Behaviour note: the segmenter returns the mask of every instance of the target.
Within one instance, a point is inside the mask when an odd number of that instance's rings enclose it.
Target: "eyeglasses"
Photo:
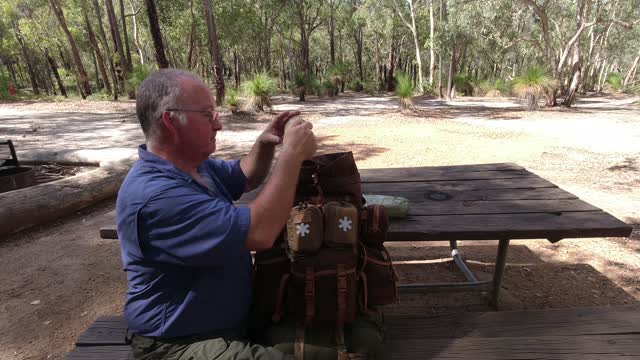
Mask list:
[[[172,108],[164,110],[167,111],[171,111],[190,112],[194,112],[204,114],[206,115],[209,122],[213,122],[218,116],[218,112],[217,112],[213,110],[199,110],[185,109]]]

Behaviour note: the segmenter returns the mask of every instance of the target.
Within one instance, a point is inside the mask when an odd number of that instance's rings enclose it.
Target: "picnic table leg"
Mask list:
[[[511,239],[500,239],[499,242],[493,281],[493,286],[491,300],[491,304],[496,310],[498,307],[498,298],[502,282],[506,260],[507,252],[510,240]]]

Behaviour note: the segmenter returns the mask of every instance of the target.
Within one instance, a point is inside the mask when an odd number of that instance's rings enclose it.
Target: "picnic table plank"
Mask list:
[[[127,326],[126,320],[121,316],[101,316],[96,319],[92,325],[79,336],[75,344],[77,346],[106,345],[120,345],[124,344]]]
[[[507,214],[530,213],[568,212],[573,211],[600,211],[602,210],[581,200],[519,200],[497,201],[485,202],[487,201],[446,201],[440,202],[434,201],[423,200],[411,202],[409,206],[409,215],[457,215],[488,214]]]
[[[531,337],[473,338],[447,339],[416,339],[388,342],[385,348],[385,352],[390,359],[431,359],[435,360],[458,359],[526,360],[535,359],[560,360],[571,359],[590,360],[613,359],[637,359],[640,354],[640,334],[629,335],[598,335]]]
[[[510,170],[515,171],[526,169],[525,168],[514,163],[490,163],[488,164],[475,164],[453,165],[418,167],[408,167],[386,168],[367,168],[359,169],[360,173],[366,176],[380,172],[381,170],[390,172],[403,171],[409,169],[413,170],[420,169],[419,171],[428,172],[449,172],[447,173],[461,172],[496,171],[506,171]]]
[[[511,200],[565,200],[578,199],[578,197],[560,188],[534,188],[532,189],[510,189],[506,192],[504,189],[490,190],[449,191],[446,193],[451,196],[450,201],[488,201]],[[405,190],[381,190],[377,189],[373,186],[367,186],[368,191],[364,191],[364,194],[379,195],[397,196],[405,198],[412,202],[415,201],[436,201],[428,198],[428,192],[420,192]],[[366,184],[370,185],[376,184]]]
[[[422,241],[445,240],[532,239],[548,239],[553,242],[566,238],[601,237],[625,237],[630,235],[633,228],[605,212],[600,211],[566,212],[556,214],[548,213],[514,214],[460,215],[409,216],[405,219],[391,221],[388,236],[388,241]]]
[[[118,345],[116,346],[96,346],[76,347],[64,358],[67,360],[132,360],[134,359],[131,346],[127,345]]]
[[[387,331],[386,340],[405,339],[424,339],[480,337],[485,338],[512,337],[568,336],[585,335],[615,335],[635,333],[640,335],[640,305],[623,306],[535,310],[467,313],[433,317],[410,315],[394,315],[385,317],[385,326],[392,331]]]
[[[538,176],[524,169],[518,170],[475,171],[471,172],[447,172],[441,171],[421,170],[424,168],[403,168],[401,169],[377,169],[370,172],[360,173],[362,183],[379,182],[420,182],[424,181],[428,182],[439,181],[466,180],[506,179],[530,177],[536,177]]]
[[[373,191],[411,191],[418,192],[441,191],[464,191],[487,190],[495,190],[549,188],[557,188],[556,185],[539,177],[525,177],[521,178],[492,179],[474,180],[435,181],[409,182],[384,182],[362,183],[362,191],[365,193]]]

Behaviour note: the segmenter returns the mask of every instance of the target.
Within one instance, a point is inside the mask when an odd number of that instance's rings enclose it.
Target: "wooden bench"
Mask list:
[[[575,359],[579,360],[600,359],[628,359],[640,357],[640,305],[588,308],[467,313],[434,317],[418,317],[414,315],[395,315],[386,317],[386,359]],[[105,316],[97,319],[77,340],[76,347],[67,355],[66,360],[92,359],[97,360],[118,360],[133,359],[130,347],[125,344],[126,323],[121,316]]]

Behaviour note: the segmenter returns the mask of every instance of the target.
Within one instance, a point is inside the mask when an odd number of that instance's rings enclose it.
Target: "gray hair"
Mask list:
[[[182,89],[180,84],[181,80],[192,79],[201,82],[198,77],[187,71],[176,69],[162,69],[150,75],[141,83],[136,96],[136,110],[137,116],[146,139],[148,140],[156,136],[156,125],[163,112],[172,107],[179,107],[179,96]],[[185,121],[183,113],[171,113],[182,122]]]

